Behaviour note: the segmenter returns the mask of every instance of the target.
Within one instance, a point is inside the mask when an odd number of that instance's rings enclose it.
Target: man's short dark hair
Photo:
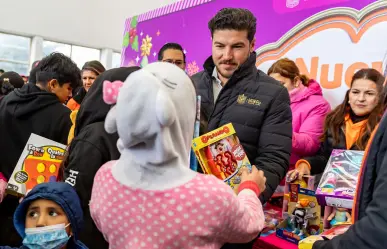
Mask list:
[[[208,26],[211,32],[212,37],[216,30],[230,30],[247,31],[247,37],[250,42],[253,40],[256,32],[256,18],[249,10],[240,8],[223,8],[209,21]]]
[[[176,43],[166,43],[159,51],[158,56],[158,60],[161,61],[162,61],[164,56],[164,52],[169,49],[178,50],[182,52],[184,60],[185,63],[186,61],[186,56],[183,49],[181,45]]]
[[[68,57],[63,54],[59,53],[53,53],[42,59],[39,63],[34,69],[36,76],[36,83],[39,83],[45,86],[51,79],[56,79],[61,87],[64,83],[70,83],[71,88],[75,88],[81,84],[81,71],[73,61]]]
[[[6,72],[2,69],[0,69],[0,73],[2,73],[2,74]]]

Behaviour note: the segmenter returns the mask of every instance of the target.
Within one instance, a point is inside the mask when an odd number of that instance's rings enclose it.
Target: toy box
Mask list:
[[[18,196],[23,196],[37,184],[45,182],[53,182],[57,181],[58,172],[66,151],[66,146],[61,144],[34,134],[31,135],[7,184],[7,193]]]
[[[352,224],[351,210],[349,209],[344,208],[336,207],[325,206],[323,223],[324,229],[330,229],[333,227],[341,225],[348,225]]]
[[[341,207],[349,209],[352,209],[353,199],[355,194],[358,177],[362,161],[364,155],[364,151],[338,150],[333,150],[332,153],[317,189],[316,194],[318,201],[321,206],[328,206]]]
[[[350,226],[349,224],[344,224],[346,225],[339,225],[332,228],[326,231],[325,231],[319,235],[313,236],[311,236],[299,242],[299,249],[312,249],[313,247],[313,245],[316,241],[321,240],[322,240],[324,236],[327,239],[333,239],[335,236],[343,234],[348,230]]]
[[[250,172],[251,170],[251,165],[241,145],[234,129],[233,125],[230,123],[213,131],[194,139],[192,145],[192,147],[204,173],[213,175],[227,183],[237,192],[237,187],[240,183],[240,171],[243,167],[247,167]]]
[[[315,187],[315,177],[313,176],[312,176],[307,175],[303,176],[302,180],[297,180],[290,183],[287,178],[284,190],[284,197],[282,209],[282,217],[285,218],[287,217],[288,209],[289,205],[288,205],[290,197],[291,192],[293,196],[298,194],[298,186],[296,189],[295,185],[299,185],[300,188],[306,189],[314,191]],[[293,188],[293,192],[291,188],[291,186]]]
[[[299,241],[311,235],[315,235],[320,234],[322,230],[321,223],[321,207],[319,206],[313,190],[311,190],[300,188],[300,184],[290,184],[289,203],[288,211],[287,216],[279,225],[276,230],[276,235],[279,237],[295,244],[298,244]]]

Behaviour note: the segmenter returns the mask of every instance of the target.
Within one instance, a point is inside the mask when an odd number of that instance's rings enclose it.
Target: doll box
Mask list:
[[[276,232],[277,237],[288,241],[297,245],[301,240],[309,236],[314,235],[320,234],[322,232],[321,219],[321,207],[319,206],[313,190],[311,190],[300,188],[300,184],[290,184],[290,196],[288,205],[289,205],[287,216],[277,227]],[[307,224],[306,229],[303,229],[303,235],[300,235],[300,230],[295,233],[295,229],[294,225],[292,221],[295,217],[295,212],[297,203],[303,204],[301,208],[305,213],[305,219]],[[293,193],[296,192],[296,195]]]
[[[202,169],[204,173],[213,175],[227,183],[235,192],[240,182],[240,171],[244,166],[251,172],[251,165],[243,148],[240,143],[233,125],[230,123],[194,139],[192,143],[192,147]]]
[[[317,189],[316,194],[318,201],[321,206],[328,206],[341,207],[351,209],[356,190],[356,187],[361,166],[364,155],[364,151],[340,150],[333,150]]]
[[[19,197],[24,195],[38,184],[46,182],[56,182],[60,166],[66,151],[66,146],[32,133],[8,182],[6,192]]]

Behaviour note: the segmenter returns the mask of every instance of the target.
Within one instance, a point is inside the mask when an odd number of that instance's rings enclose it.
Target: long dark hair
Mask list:
[[[381,73],[374,69],[362,69],[357,72],[354,75],[351,82],[351,89],[355,80],[362,79],[366,79],[372,81],[376,84],[378,95],[378,104],[372,111],[369,115],[366,125],[361,132],[361,134],[355,144],[359,149],[364,150],[367,144],[372,132],[381,119],[381,115],[383,111],[383,103],[384,99],[383,92],[383,84],[385,79]],[[331,112],[327,116],[325,120],[324,128],[324,132],[321,138],[322,141],[326,141],[328,132],[332,132],[333,142],[333,146],[337,146],[340,142],[340,137],[339,133],[341,129],[345,122],[345,116],[347,115],[351,108],[349,104],[349,94],[351,90],[350,88],[345,95],[344,101]]]

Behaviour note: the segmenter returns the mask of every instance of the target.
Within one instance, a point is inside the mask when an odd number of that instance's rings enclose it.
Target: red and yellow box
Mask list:
[[[251,170],[251,165],[243,148],[237,136],[233,125],[230,123],[194,139],[192,145],[195,154],[204,173],[213,175],[227,183],[229,185],[236,191],[241,181],[240,176],[240,171],[243,167],[247,167],[250,172]]]

